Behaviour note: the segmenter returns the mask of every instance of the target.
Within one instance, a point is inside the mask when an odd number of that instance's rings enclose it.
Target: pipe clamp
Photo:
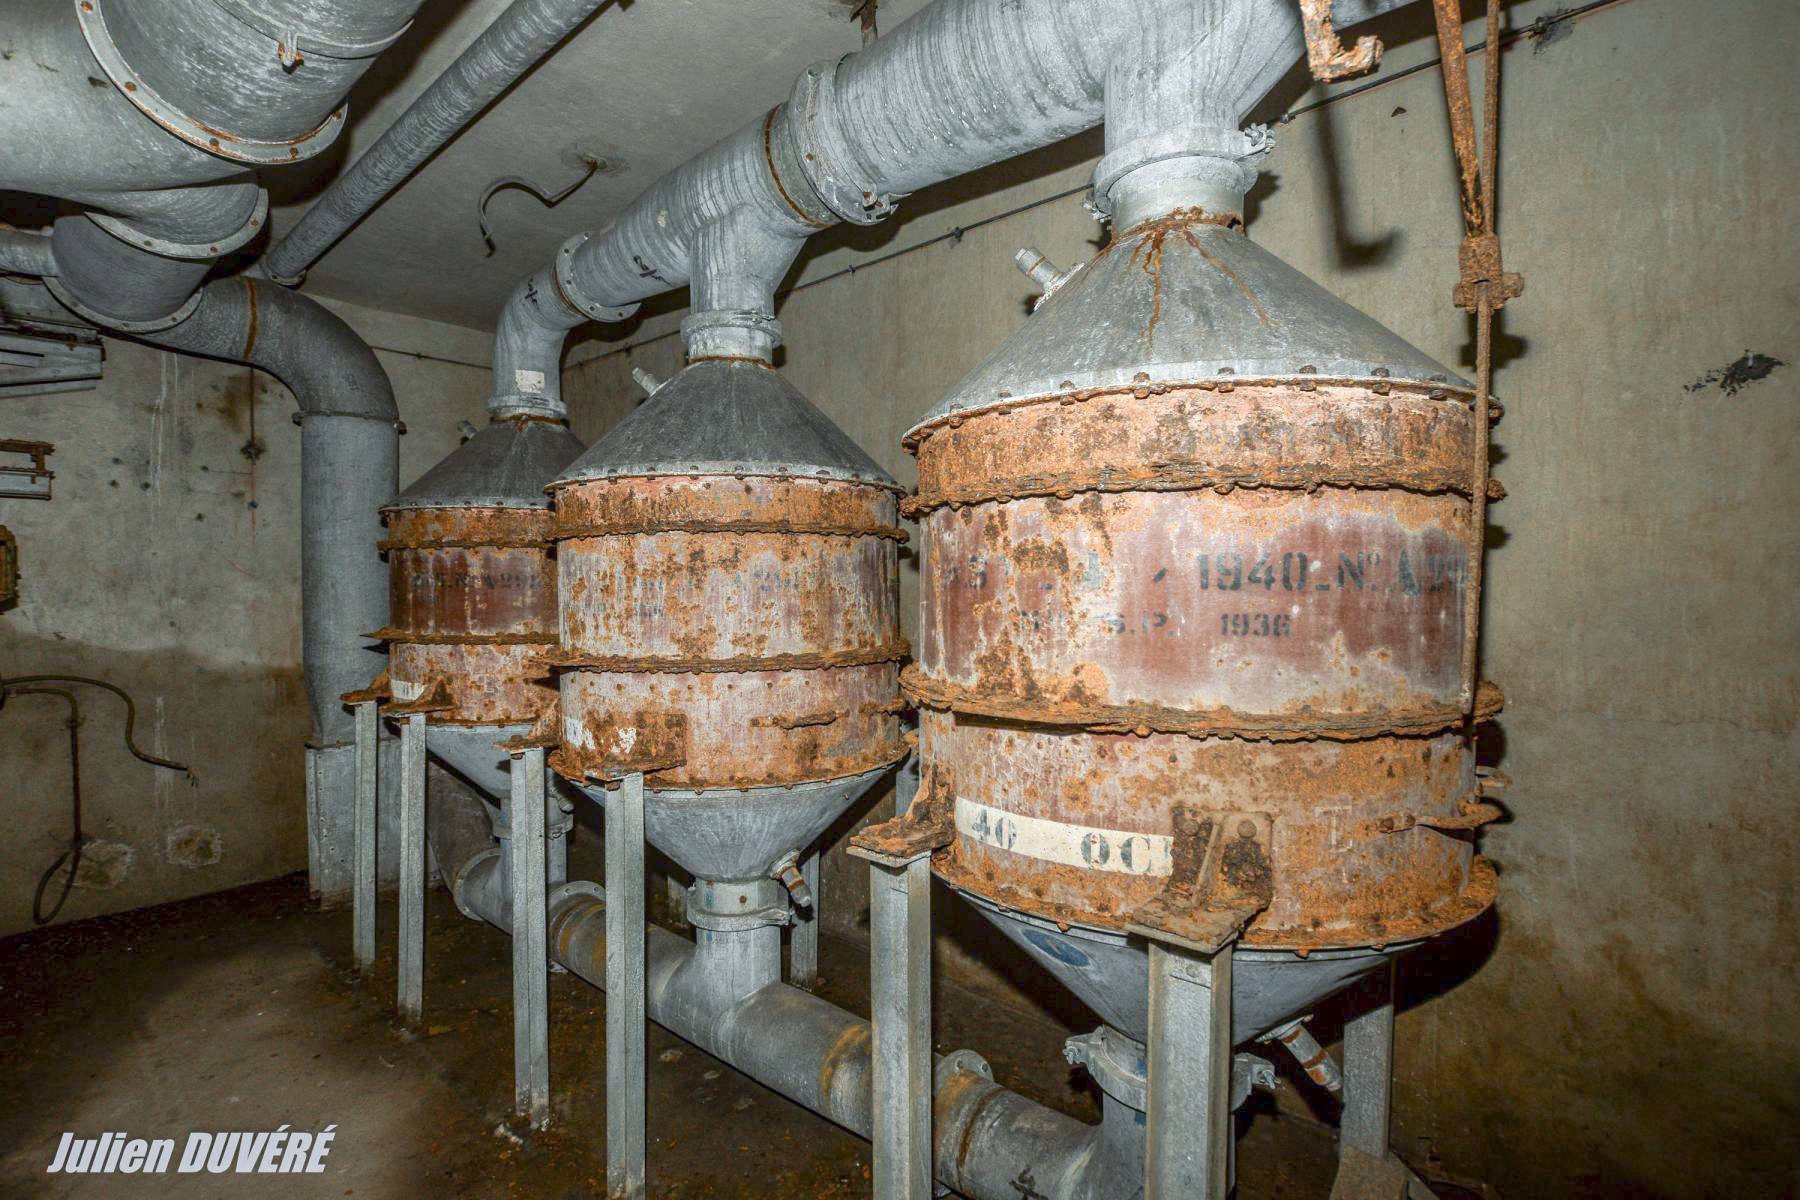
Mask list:
[[[860,162],[836,122],[835,84],[837,71],[846,57],[813,64],[798,78],[788,104],[794,136],[809,181],[826,207],[846,222],[861,225],[876,225],[894,212],[901,195],[880,190],[874,176]]]

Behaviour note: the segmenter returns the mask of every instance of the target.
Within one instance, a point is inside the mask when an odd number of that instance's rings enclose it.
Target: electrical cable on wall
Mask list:
[[[68,719],[71,792],[71,834],[65,850],[41,875],[34,890],[32,915],[35,924],[44,925],[55,919],[67,900],[79,870],[83,849],[88,841],[82,825],[79,727],[83,722],[77,697],[72,691],[56,687],[32,686],[47,683],[72,683],[102,688],[120,697],[127,708],[123,740],[131,756],[151,765],[192,775],[190,767],[145,752],[136,745],[133,736],[136,717],[136,703],[124,689],[103,680],[73,675],[44,674],[0,679],[0,709],[10,695],[58,695],[70,705]],[[46,913],[43,909],[44,897],[57,872],[66,867],[66,875],[54,906]]]

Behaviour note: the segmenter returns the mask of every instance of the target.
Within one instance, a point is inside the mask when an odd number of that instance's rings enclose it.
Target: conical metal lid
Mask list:
[[[541,420],[505,419],[490,423],[396,497],[387,509],[471,507],[540,508],[550,505],[543,488],[583,451],[582,443],[563,424]]]
[[[895,480],[772,367],[744,360],[700,360],[682,370],[563,472],[556,484],[611,478],[692,475],[787,476],[851,481],[900,490]]]
[[[1228,378],[1240,381],[1300,378],[1432,383],[1460,389],[1472,386],[1374,320],[1338,298],[1237,231],[1218,225],[1170,218],[1126,231],[1049,297],[1027,323],[957,385],[908,433],[957,413],[1092,388],[1129,386],[1141,372],[1160,385]]]

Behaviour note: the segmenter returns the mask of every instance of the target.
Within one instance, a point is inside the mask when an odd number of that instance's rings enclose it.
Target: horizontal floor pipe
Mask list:
[[[815,995],[776,981],[735,997],[715,984],[726,950],[715,955],[675,934],[652,925],[647,938],[647,1013],[653,1021],[795,1102],[867,1139],[871,1132],[872,1037],[869,1023]],[[1090,1126],[1005,1089],[974,1069],[939,1069],[934,1098],[934,1173],[940,1182],[972,1200],[1017,1200],[1022,1193],[1054,1200],[1122,1200],[1142,1193],[1134,1164],[1097,1149],[1130,1136],[1130,1131]],[[499,857],[469,840],[466,827],[441,832],[433,816],[433,850],[439,862],[465,864],[452,873],[458,907],[510,933],[512,927],[504,890],[488,878],[502,870]],[[604,987],[605,903],[598,895],[565,895],[550,912],[547,926],[551,959],[596,987]],[[1108,1114],[1113,1123],[1135,1122],[1137,1113]]]

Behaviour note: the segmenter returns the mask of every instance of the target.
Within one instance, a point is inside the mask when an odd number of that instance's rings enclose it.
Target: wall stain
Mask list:
[[[1776,368],[1787,365],[1785,361],[1767,355],[1746,350],[1742,356],[1724,367],[1711,369],[1683,387],[1686,392],[1695,393],[1715,386],[1727,396],[1735,396],[1740,389],[1753,382],[1767,378]]]
[[[183,825],[168,833],[165,845],[165,856],[172,864],[187,868],[200,868],[217,864],[222,859],[222,839],[218,830],[198,825]]]

